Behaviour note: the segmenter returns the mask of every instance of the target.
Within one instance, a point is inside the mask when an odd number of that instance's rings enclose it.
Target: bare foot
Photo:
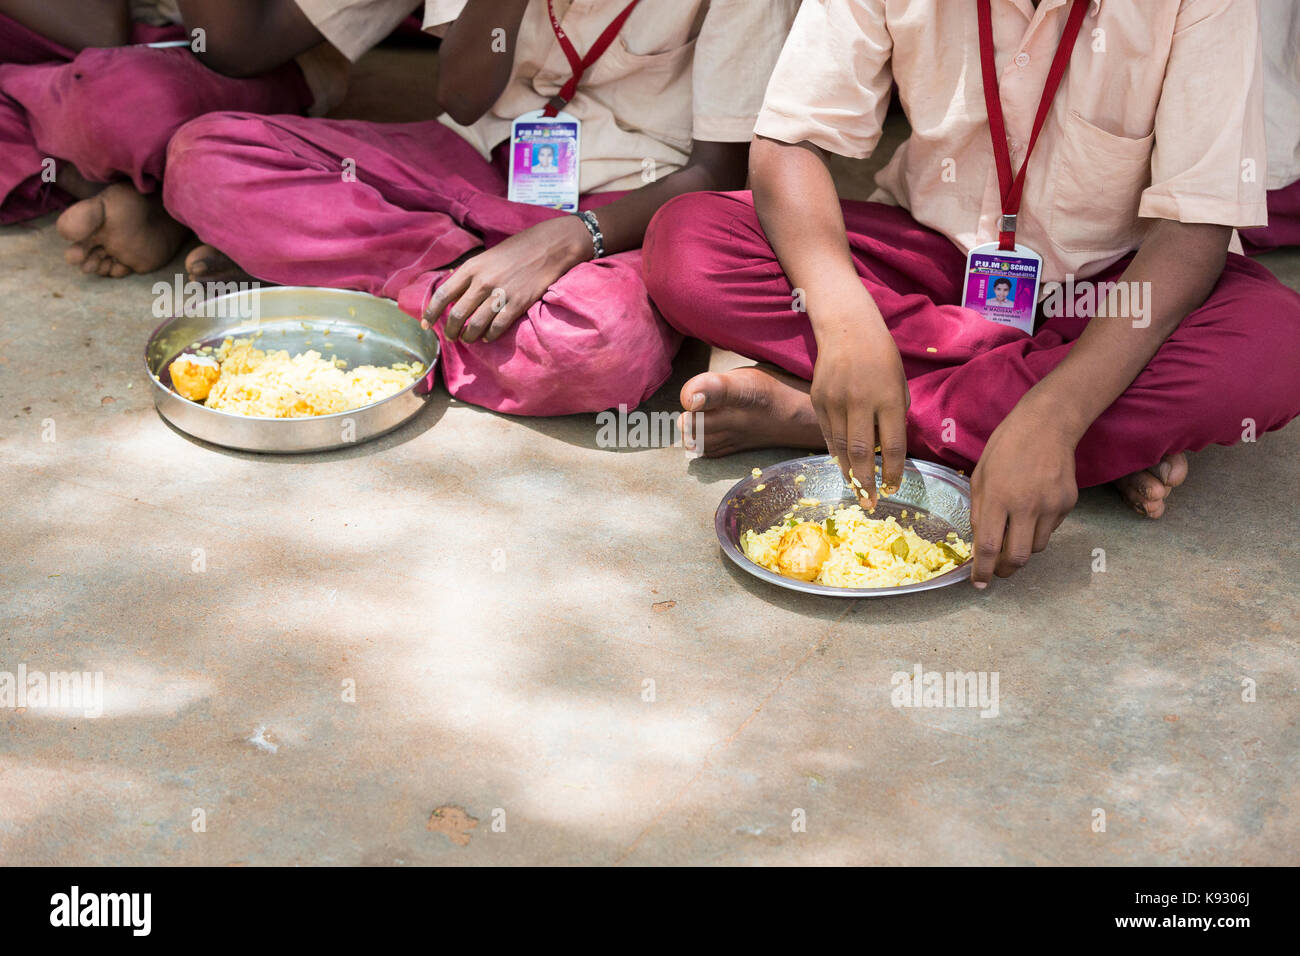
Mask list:
[[[683,385],[680,397],[686,412],[678,419],[688,447],[706,457],[719,457],[750,449],[773,447],[787,447],[824,450],[825,442],[808,393],[809,383],[770,366],[761,365],[740,368],[721,373],[707,372],[694,376]]]
[[[71,243],[64,257],[71,264],[80,266],[84,273],[117,278],[136,272],[151,272],[165,265],[177,252],[187,233],[187,229],[167,214],[158,195],[143,195],[128,183],[113,183],[97,194],[73,204],[61,214],[56,224],[59,234]]]
[[[1173,489],[1185,482],[1188,472],[1188,463],[1185,453],[1164,456],[1160,463],[1149,469],[1136,472],[1116,481],[1115,485],[1127,503],[1140,515],[1154,519],[1161,517],[1165,510],[1167,500]]]
[[[230,258],[212,246],[205,243],[198,246],[187,255],[185,265],[188,278],[193,281],[208,282],[248,281],[253,278],[243,270]]]
[[[78,200],[85,199],[97,194],[106,187],[107,183],[95,182],[86,179],[72,163],[64,162],[59,162],[57,168],[57,175],[56,179],[58,187]]]

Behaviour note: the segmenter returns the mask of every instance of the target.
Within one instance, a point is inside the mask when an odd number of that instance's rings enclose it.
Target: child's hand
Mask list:
[[[883,322],[855,316],[847,322],[826,327],[818,337],[818,353],[811,386],[811,397],[830,453],[839,458],[840,468],[848,481],[852,473],[855,491],[870,511],[876,505],[875,446],[880,444],[882,457],[882,483],[889,495],[901,485],[906,449],[906,414],[910,401],[901,360],[897,347]]]
[[[480,340],[491,342],[499,338],[546,293],[550,286],[575,265],[591,258],[594,252],[590,233],[576,216],[565,216],[540,222],[464,262],[434,293],[422,317],[422,324],[430,328],[450,305],[444,334],[447,339],[470,343]]]
[[[974,532],[972,582],[977,588],[985,588],[994,574],[1006,578],[1028,562],[1031,554],[1045,550],[1051,535],[1077,503],[1074,443],[1063,435],[1050,414],[1039,413],[1018,405],[992,434],[972,476],[972,523]]]

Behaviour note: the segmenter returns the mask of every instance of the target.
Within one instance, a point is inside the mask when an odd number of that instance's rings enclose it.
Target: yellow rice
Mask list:
[[[970,557],[970,545],[951,532],[945,542],[961,560],[948,553],[938,544],[925,540],[910,527],[902,527],[892,515],[882,520],[869,518],[857,504],[837,510],[820,525],[829,534],[831,549],[813,583],[846,588],[877,588],[919,583],[952,570]],[[796,522],[789,515],[784,522],[762,532],[747,530],[739,541],[746,557],[763,567],[778,573],[777,551],[783,534]],[[898,544],[899,538],[907,545]]]
[[[424,369],[420,363],[397,363],[390,367],[361,366],[348,370],[346,361],[339,358],[324,359],[315,349],[291,357],[286,350],[263,351],[254,347],[251,339],[226,339],[213,355],[220,364],[220,373],[204,403],[207,407],[242,415],[258,417],[291,418],[318,416],[353,410],[376,402],[395,394],[413,383]]]

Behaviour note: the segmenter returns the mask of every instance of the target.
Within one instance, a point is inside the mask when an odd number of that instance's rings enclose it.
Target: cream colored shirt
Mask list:
[[[684,167],[693,141],[746,142],[751,138],[767,81],[798,6],[798,0],[642,0],[604,55],[588,70],[566,111],[581,119],[580,189],[583,193],[636,188]],[[486,116],[466,128],[444,115],[440,120],[474,145],[485,158],[510,135],[511,122],[521,114],[544,107],[570,77],[572,72],[552,29],[545,0],[529,0],[519,31],[511,74],[505,89]],[[600,34],[625,6],[628,0],[555,0],[556,15],[581,56],[586,54]],[[440,35],[463,10],[466,0],[426,0],[425,29]]]
[[[1272,189],[1282,188],[1300,179],[1300,2],[1296,0],[1260,0],[1260,13],[1263,39],[1265,132],[1268,145],[1268,186]]]
[[[1138,246],[1154,218],[1242,227],[1264,224],[1266,170],[1258,20],[1254,0],[1091,0],[1077,43],[1027,170],[1016,239],[1043,254],[1045,281],[1095,274]],[[868,157],[878,141],[893,79],[913,132],[878,176],[874,199],[907,207],[918,221],[948,236],[962,250],[997,239],[1001,203],[982,86],[975,0],[810,0],[804,3],[772,77],[755,132],[789,144],[805,141],[847,157]],[[1047,74],[1071,5],[1065,0],[991,0],[995,59],[1013,167],[1019,169]]]

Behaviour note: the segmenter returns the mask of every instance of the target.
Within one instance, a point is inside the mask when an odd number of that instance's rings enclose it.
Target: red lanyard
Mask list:
[[[581,57],[563,29],[554,11],[553,0],[546,0],[553,31],[573,71],[571,78],[565,83],[557,95],[552,98],[542,114],[552,118],[571,100],[585,71],[603,54],[617,35],[640,0],[632,0],[606,28],[598,38],[585,57]]]
[[[1076,41],[1086,9],[1091,0],[1074,0],[1060,43],[1051,64],[1020,171],[1013,178],[1005,125],[998,89],[992,32],[990,0],[978,0],[978,22],[984,94],[1000,188],[1003,214],[999,222],[999,249],[1013,251],[1015,244],[1015,224],[1021,198],[1028,161],[1046,118]]]

